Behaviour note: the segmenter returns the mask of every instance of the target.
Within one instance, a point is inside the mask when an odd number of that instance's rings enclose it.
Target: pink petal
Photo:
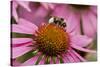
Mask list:
[[[79,57],[78,59],[76,55],[74,55],[71,51],[70,53],[70,57],[71,55],[74,60],[74,62],[80,62]]]
[[[91,6],[90,8],[93,13],[97,15],[97,6]]]
[[[91,24],[95,31],[96,33],[97,31],[97,18],[91,11],[87,13],[88,19],[90,20]]]
[[[84,48],[81,47],[76,45],[71,45],[72,47],[78,50],[91,53],[96,53],[96,51],[95,50],[91,50]]]
[[[45,56],[44,56],[39,63],[40,65],[44,64],[46,59]]]
[[[50,64],[54,64],[52,57],[51,55],[50,60]]]
[[[48,23],[47,20],[48,16],[47,18],[48,12],[44,7],[43,9],[43,6],[39,7],[41,8],[38,8],[37,12],[34,14],[34,18],[32,22],[38,26],[40,26],[40,24],[44,22],[47,23]]]
[[[20,63],[14,59],[12,61],[12,67],[16,67],[21,65],[21,63]]]
[[[81,61],[85,62],[87,61],[76,52],[73,50],[72,49],[73,54],[75,54]]]
[[[13,1],[12,8],[12,14],[16,21],[17,23],[18,21],[18,17],[17,10],[16,10],[18,6],[18,4],[17,3]]]
[[[27,66],[34,65],[37,60],[39,56],[40,55],[37,55],[33,57],[22,64],[20,65],[23,66]]]
[[[34,48],[30,47],[27,46],[32,44],[26,44],[28,45],[24,45],[19,47],[13,47],[12,50],[12,58],[15,58],[20,56],[28,52]]]
[[[32,32],[33,30],[33,35],[37,29],[38,31],[38,27],[33,23],[31,23],[31,22],[26,20],[22,18],[19,19],[19,24],[25,26],[31,30]]]
[[[51,9],[54,9],[56,5],[51,3],[48,4]]]
[[[41,5],[45,7],[47,10],[54,9],[55,5],[50,3],[41,3]]]
[[[17,9],[18,5],[16,2],[17,1],[12,1],[12,4],[13,8]]]
[[[33,34],[34,32],[34,30],[32,30],[29,28],[23,25],[13,24],[12,25],[12,32],[21,33],[29,34]]]
[[[68,19],[66,23],[67,23],[67,25],[66,30],[72,34],[80,34],[80,18],[79,14],[75,13],[72,12],[71,14],[70,12],[70,16],[66,19]],[[76,17],[77,17],[77,18],[76,19]]]
[[[42,7],[43,5],[48,11],[49,7],[48,3],[41,3]]]
[[[95,31],[91,22],[89,19],[88,15],[87,17],[88,14],[87,13],[83,13],[82,15],[82,19],[83,29],[84,34],[88,35],[89,37],[93,37],[95,35]]]
[[[71,12],[68,10],[66,5],[57,5],[52,13],[51,17],[52,16],[57,16],[63,18],[67,21],[67,19]],[[59,11],[60,9],[60,13]]]
[[[30,38],[12,38],[12,45],[15,46],[19,46],[19,44],[22,45],[20,44],[24,45],[22,44],[32,43],[32,39]]]
[[[22,7],[19,7],[19,12],[18,10],[19,17],[20,17],[32,22],[34,18],[34,13],[36,12],[29,12]]]
[[[56,60],[56,64],[59,64],[60,62],[59,58],[57,56]]]
[[[27,1],[18,1],[16,0],[17,3],[26,9],[30,12],[31,12],[31,9],[29,7],[29,2]]]
[[[38,8],[37,12],[35,14],[36,18],[37,16],[46,17],[48,13],[47,10],[42,7],[41,7],[39,8]]]
[[[71,56],[69,52],[66,54],[66,58],[67,56],[70,63],[74,63],[75,61]]]
[[[12,12],[13,17],[15,18],[16,22],[18,22],[18,16],[16,11],[15,8]]]
[[[67,58],[64,54],[63,57],[64,64],[65,63],[70,63],[69,58],[68,60],[68,56]]]
[[[75,35],[70,37],[72,38],[69,40],[71,40],[71,44],[82,47],[85,47],[89,45],[92,41],[92,39],[84,35],[83,36],[81,35]]]
[[[80,62],[79,58],[72,52],[72,50],[71,48],[68,52],[72,58],[73,58],[74,62]]]
[[[33,3],[33,1],[30,5],[30,7],[32,11],[30,12],[26,11],[23,7],[19,7],[19,12],[18,10],[19,16],[20,17],[32,22],[33,23],[38,26],[40,26],[41,23],[47,21],[46,18],[47,14],[48,16],[48,11],[42,6],[37,6],[38,3]]]

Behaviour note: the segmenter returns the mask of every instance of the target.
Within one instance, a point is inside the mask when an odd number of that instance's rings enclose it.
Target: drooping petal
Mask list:
[[[94,29],[94,32],[97,32],[97,18],[91,11],[87,13],[88,18],[90,21],[91,25]]]
[[[41,65],[45,63],[45,59],[47,58],[43,57],[39,63]]]
[[[16,67],[21,65],[22,64],[17,61],[15,60],[17,59],[12,59],[12,63],[11,61],[12,65],[12,67]]]
[[[74,59],[74,62],[80,62],[79,58],[76,58],[78,57],[71,52],[69,52],[70,56]]]
[[[19,12],[19,17],[23,18],[33,23],[38,26],[43,22],[46,22],[47,18],[46,20],[46,16],[48,15],[48,11],[42,6],[38,4],[40,3],[34,3],[32,2],[31,6],[30,6],[32,11],[30,12],[26,11],[23,7],[19,7],[19,9],[18,14]]]
[[[42,5],[41,7],[39,7],[37,11],[34,15],[32,22],[38,26],[40,26],[41,22],[42,24],[43,22],[48,23],[47,20],[48,16],[47,18],[48,12]]]
[[[87,61],[76,52],[73,50],[72,49],[73,54],[75,54],[81,61],[85,62]]]
[[[70,48],[70,50],[68,50],[69,55],[73,58],[74,62],[80,62],[80,59],[71,51],[74,49]]]
[[[54,64],[52,57],[50,57],[50,64]]]
[[[69,33],[70,31],[70,34],[80,34],[80,16],[76,13],[72,12],[68,18],[66,19],[68,19],[66,23],[67,23],[67,25],[66,29]]]
[[[31,44],[26,44],[28,45],[24,45],[19,47],[12,47],[12,58],[16,58],[28,52],[34,48],[30,47],[27,46]]]
[[[20,17],[32,22],[32,21],[34,18],[34,13],[36,12],[31,11],[33,12],[30,12],[26,10],[22,7],[17,8],[20,9],[18,11],[19,17]]]
[[[92,38],[90,38],[84,35],[75,35],[70,37],[72,38],[69,40],[71,40],[71,44],[82,47],[86,47],[87,46],[92,42]]]
[[[97,52],[94,50],[92,50],[85,48],[75,45],[71,45],[72,47],[76,49],[84,52],[95,53]]]
[[[42,7],[43,5],[48,11],[49,7],[48,3],[41,3]]]
[[[65,5],[58,5],[60,4],[56,5],[56,6],[54,10],[51,15],[51,16],[55,16],[63,18],[67,21],[67,19],[71,12],[65,8],[67,8],[67,6]],[[60,9],[60,13],[59,11]]]
[[[25,62],[20,65],[22,66],[27,66],[34,65],[39,56],[40,55],[37,55],[31,58]]]
[[[13,48],[15,46],[20,46],[24,44],[27,44],[32,43],[32,39],[30,38],[12,38],[12,44]]]
[[[18,5],[14,0],[12,3],[12,15],[15,19],[17,23],[18,21],[18,17],[17,10],[16,10],[18,6]]]
[[[31,12],[31,9],[29,7],[29,2],[27,1],[18,1],[16,0],[16,1],[19,5],[23,7],[30,12]]]
[[[25,26],[31,30],[33,34],[34,34],[37,29],[38,31],[38,28],[35,24],[28,21],[22,18],[20,18],[18,23],[20,24],[18,25],[22,25]]]
[[[82,19],[83,29],[84,34],[90,37],[93,37],[95,35],[95,31],[91,22],[88,16],[87,15],[89,14],[85,13],[82,13],[81,17],[82,15]]]
[[[53,10],[54,9],[56,5],[51,3],[48,4],[51,9]]]
[[[64,63],[70,63],[69,59],[67,59],[69,58],[64,55],[66,54],[61,55],[63,56],[63,59]]]
[[[54,9],[55,5],[50,3],[41,3],[41,5],[45,7],[47,10]]]
[[[29,34],[33,34],[35,30],[33,30],[23,25],[13,24],[12,25],[12,32],[21,33]]]
[[[58,61],[56,56],[52,56],[54,57],[51,57],[51,64],[54,64],[59,63],[59,59]]]
[[[96,15],[97,15],[97,6],[91,6],[90,8],[92,12]]]
[[[57,56],[56,58],[56,64],[59,64],[60,62],[59,58]]]
[[[72,56],[71,56],[69,52],[66,54],[66,56],[69,60],[70,63],[74,63],[75,61]]]

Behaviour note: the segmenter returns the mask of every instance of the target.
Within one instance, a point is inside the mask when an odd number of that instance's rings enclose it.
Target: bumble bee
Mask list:
[[[52,23],[57,25],[57,26],[65,28],[66,26],[66,21],[65,23],[63,18],[59,18],[59,17],[54,16],[49,19],[49,23]]]

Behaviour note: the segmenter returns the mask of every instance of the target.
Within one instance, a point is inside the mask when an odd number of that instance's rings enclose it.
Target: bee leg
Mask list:
[[[61,26],[65,28],[66,27],[66,23],[63,23]]]

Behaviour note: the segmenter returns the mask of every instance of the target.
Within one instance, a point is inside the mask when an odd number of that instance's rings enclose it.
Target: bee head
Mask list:
[[[61,18],[53,16],[53,18],[52,16],[49,20],[49,23],[53,23],[57,25],[57,26],[66,27],[66,23],[65,23],[63,18]]]

